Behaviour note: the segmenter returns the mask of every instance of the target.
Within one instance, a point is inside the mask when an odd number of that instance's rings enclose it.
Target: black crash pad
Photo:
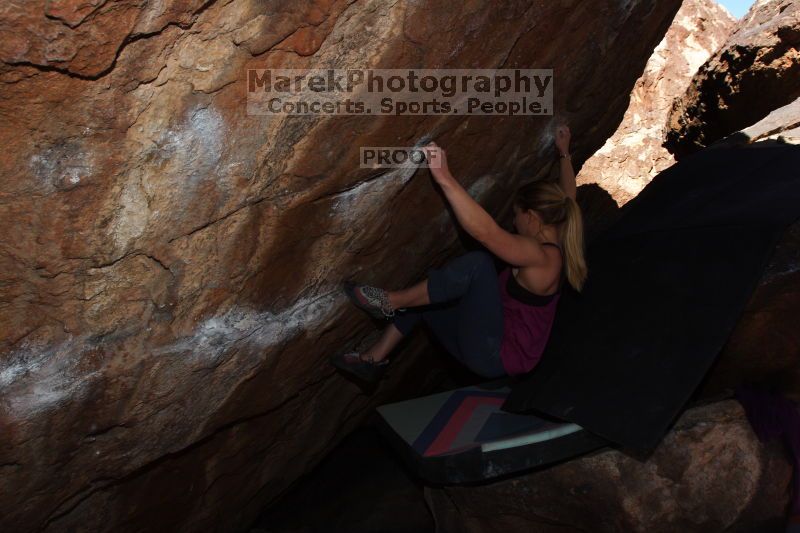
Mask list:
[[[710,148],[692,155],[659,174],[639,195],[624,207],[620,217],[586,252],[590,273],[582,294],[564,291],[548,345],[538,367],[515,383],[502,409],[518,413],[544,413],[579,425],[586,430],[632,450],[648,451],[657,444],[705,375],[728,338],[756,285],[783,230],[800,215],[800,147],[776,143],[757,143],[749,146]]]

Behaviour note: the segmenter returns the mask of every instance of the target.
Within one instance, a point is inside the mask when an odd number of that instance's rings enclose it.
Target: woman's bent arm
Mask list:
[[[448,179],[443,177],[437,180],[448,201],[452,206],[459,224],[473,237],[480,241],[483,233],[495,222],[493,218],[478,202],[474,200],[458,181],[450,175]]]
[[[478,202],[474,200],[459,182],[451,174],[448,167],[444,150],[432,143],[424,148],[429,161],[435,158],[440,164],[430,170],[435,180],[441,187],[456,216],[459,223],[469,234],[483,245],[492,253],[505,262],[517,266],[532,266],[546,263],[547,257],[543,247],[535,240],[511,233],[500,227],[493,218]]]

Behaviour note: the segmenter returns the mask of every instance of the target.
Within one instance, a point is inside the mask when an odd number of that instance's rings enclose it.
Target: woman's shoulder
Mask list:
[[[557,292],[560,290],[560,279],[563,272],[563,261],[561,245],[555,242],[543,242],[542,245],[548,251],[547,254],[551,259],[547,265],[520,267],[516,277],[517,281],[532,287],[540,284],[543,278],[548,279],[554,277],[553,282],[546,284],[551,291],[554,284]]]
[[[558,250],[559,254],[560,253],[562,252],[562,247],[559,243],[553,242],[544,242],[543,241],[542,246],[551,246]]]

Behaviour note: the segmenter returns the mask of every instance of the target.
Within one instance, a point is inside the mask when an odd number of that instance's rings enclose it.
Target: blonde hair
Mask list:
[[[539,214],[545,224],[557,225],[563,248],[567,279],[571,286],[580,292],[588,274],[585,257],[582,216],[580,209],[575,200],[568,196],[558,184],[544,181],[533,181],[518,187],[513,200],[513,205],[523,211],[530,209]]]

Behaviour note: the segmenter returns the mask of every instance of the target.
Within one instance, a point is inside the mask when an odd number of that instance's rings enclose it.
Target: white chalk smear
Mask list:
[[[338,288],[311,298],[300,299],[287,309],[277,313],[234,307],[222,315],[209,318],[199,325],[193,333],[170,344],[157,349],[154,354],[173,354],[181,352],[190,352],[193,357],[214,360],[226,353],[236,344],[244,343],[262,350],[289,340],[305,330],[317,327],[338,315],[339,303],[344,303],[344,296]]]
[[[49,192],[55,189],[67,190],[76,186],[83,180],[90,178],[94,171],[94,167],[92,155],[83,149],[82,145],[76,141],[68,140],[56,143],[30,156],[28,164],[29,168],[45,191]]]
[[[180,127],[163,131],[155,142],[158,147],[160,157],[173,168],[167,174],[175,176],[187,176],[186,184],[194,186],[203,178],[213,176],[217,166],[222,156],[224,143],[227,135],[227,129],[222,115],[214,109],[209,107],[201,107],[190,111],[188,118]]]
[[[496,182],[495,176],[490,174],[480,177],[469,186],[467,190],[471,197],[472,197],[477,201],[481,201],[485,195],[489,192]]]
[[[193,333],[150,351],[151,356],[181,355],[185,357],[167,357],[160,372],[182,372],[173,365],[184,366],[187,372],[195,368],[198,360],[214,361],[234,348],[245,346],[256,348],[248,352],[255,358],[268,353],[266,349],[288,341],[307,330],[313,330],[338,317],[345,298],[338,287],[314,297],[300,299],[287,309],[276,313],[235,307],[219,316],[209,318],[199,325]],[[3,359],[3,365],[0,369],[0,406],[10,415],[22,419],[43,411],[57,409],[82,397],[91,381],[102,376],[102,369],[87,372],[81,364],[88,351],[96,348],[87,336],[73,337],[57,345],[47,347],[23,345]],[[259,364],[255,359],[248,367]],[[141,357],[149,356],[143,352]]]
[[[554,150],[555,142],[555,129],[558,123],[555,115],[552,115],[545,126],[540,130],[539,135],[537,149],[537,153],[541,154],[548,150]]]
[[[86,372],[80,365],[85,353],[93,347],[86,337],[71,337],[57,345],[46,347],[23,344],[4,359],[4,365],[0,370],[0,389],[2,393],[0,404],[12,414],[20,418],[27,417],[40,411],[57,407],[68,399],[75,399],[83,390],[84,385],[98,372]]]
[[[391,199],[415,174],[419,166],[408,160],[406,166],[392,170],[379,177],[368,180],[335,196],[331,209],[341,220],[348,222],[362,222],[372,220],[384,207],[385,203]]]

